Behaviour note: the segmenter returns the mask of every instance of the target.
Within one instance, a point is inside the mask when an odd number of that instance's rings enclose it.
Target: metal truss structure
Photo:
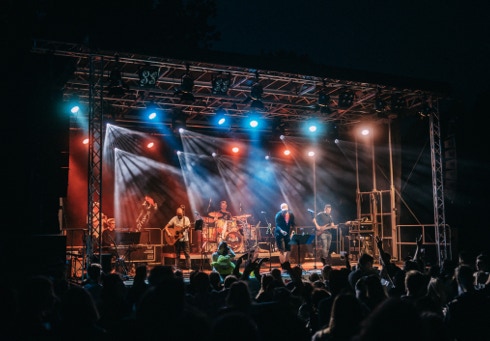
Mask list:
[[[388,112],[404,111],[415,112],[423,110],[429,100],[437,100],[438,94],[433,92],[386,85],[290,73],[192,61],[175,60],[166,58],[111,51],[90,51],[82,45],[38,40],[33,48],[35,52],[67,57],[74,61],[74,74],[65,85],[64,92],[65,98],[76,97],[88,104],[91,84],[90,64],[91,56],[96,55],[102,59],[103,105],[107,117],[121,126],[137,124],[139,129],[151,131],[154,127],[143,118],[142,110],[151,105],[157,106],[165,115],[159,123],[171,126],[173,113],[179,112],[184,114],[187,127],[197,131],[204,130],[208,133],[217,130],[212,118],[221,109],[236,122],[230,129],[239,134],[241,130],[239,120],[250,114],[252,104],[260,101],[264,108],[257,110],[266,122],[264,132],[276,133],[279,128],[282,135],[294,135],[298,133],[298,124],[310,118],[314,118],[322,122],[332,122],[342,128],[366,120],[386,119]]]
[[[103,122],[109,121],[121,126],[136,128],[141,131],[154,132],[161,131],[158,127],[164,125],[173,128],[175,114],[183,115],[187,128],[197,132],[205,132],[210,135],[219,134],[213,120],[218,111],[223,111],[236,122],[227,133],[241,134],[239,120],[249,116],[252,104],[266,123],[262,129],[265,134],[300,135],[299,124],[311,118],[326,123],[333,123],[341,129],[347,129],[360,122],[378,120],[388,121],[392,114],[424,112],[440,99],[446,97],[436,90],[430,91],[397,86],[277,71],[266,70],[186,60],[180,60],[115,51],[92,51],[81,44],[47,41],[36,41],[32,49],[33,53],[65,57],[73,63],[73,74],[66,83],[64,89],[65,100],[75,97],[89,106],[89,126],[91,141],[89,154],[89,212],[102,196],[101,182]],[[445,231],[444,205],[444,196],[442,180],[440,127],[436,110],[430,127],[434,196],[434,220],[438,231]],[[153,104],[165,115],[156,123],[149,123],[141,112]],[[94,233],[94,225],[101,216],[93,217],[94,213],[89,213],[89,233]],[[445,254],[445,243],[439,253]]]

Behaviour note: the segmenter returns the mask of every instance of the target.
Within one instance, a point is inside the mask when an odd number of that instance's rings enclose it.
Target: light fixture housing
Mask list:
[[[339,94],[338,103],[338,107],[341,108],[346,109],[352,106],[354,101],[354,96],[355,98],[354,92],[350,89],[345,89]]]
[[[157,83],[159,76],[159,72],[158,68],[150,66],[151,65],[146,65],[142,67],[141,67],[138,72],[139,78],[139,83],[138,83],[140,87],[155,87]]]
[[[186,119],[187,119],[186,115],[183,111],[179,109],[175,109],[172,114],[172,129],[175,133],[179,131],[181,129],[186,129]]]
[[[400,95],[402,94],[394,93],[391,96],[391,111],[394,112],[398,112],[405,108],[406,107],[406,103],[404,98]]]
[[[219,74],[213,75],[212,80],[212,93],[215,95],[227,95],[231,82],[231,75],[230,73],[226,73],[220,72]]]

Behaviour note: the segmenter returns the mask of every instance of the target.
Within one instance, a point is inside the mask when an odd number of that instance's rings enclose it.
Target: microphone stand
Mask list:
[[[269,234],[269,270],[271,273],[272,269],[272,234],[271,223],[269,223],[265,213],[263,213],[264,215],[265,220],[268,226],[267,228],[267,232],[265,233]]]
[[[114,245],[114,250],[115,248],[117,258],[116,259],[115,266],[116,264],[116,270],[119,266],[120,267],[123,274],[123,275],[127,276],[128,274],[128,269],[125,262],[123,258],[121,258],[119,254],[118,245],[114,239],[110,236],[108,236],[111,241]]]

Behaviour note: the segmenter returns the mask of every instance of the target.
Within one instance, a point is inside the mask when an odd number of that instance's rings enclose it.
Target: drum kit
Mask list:
[[[216,250],[218,244],[222,241],[226,241],[231,248],[236,252],[245,252],[245,245],[248,245],[253,242],[257,243],[257,234],[254,230],[256,230],[247,223],[247,218],[251,217],[251,214],[245,214],[237,216],[233,216],[231,220],[222,219],[224,215],[220,212],[210,212],[207,217],[203,217],[204,226],[202,232],[202,237],[203,241],[202,248],[202,252],[212,252]]]

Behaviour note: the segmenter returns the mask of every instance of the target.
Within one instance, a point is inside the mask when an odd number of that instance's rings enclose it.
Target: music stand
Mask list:
[[[315,234],[311,235],[307,234],[294,234],[291,239],[289,244],[292,245],[298,245],[297,256],[297,262],[299,267],[304,270],[301,265],[300,260],[300,254],[301,250],[300,245],[304,245],[311,244],[314,238],[315,238]]]
[[[127,245],[138,244],[140,240],[141,234],[141,232],[123,232],[117,231],[115,235],[117,241],[119,245]]]

